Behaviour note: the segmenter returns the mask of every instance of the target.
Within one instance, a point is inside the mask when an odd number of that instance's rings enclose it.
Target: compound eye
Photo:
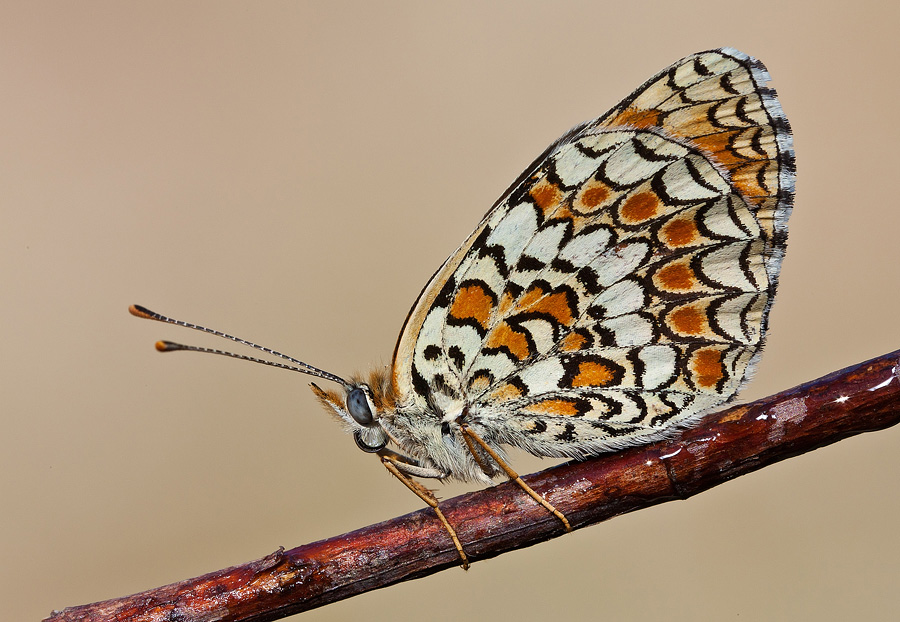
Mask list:
[[[368,427],[374,423],[374,418],[366,394],[362,388],[357,387],[351,390],[348,394],[346,399],[348,411],[351,416],[358,424]]]

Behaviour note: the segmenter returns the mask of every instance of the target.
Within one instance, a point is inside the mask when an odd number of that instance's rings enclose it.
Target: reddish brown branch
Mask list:
[[[583,462],[565,464],[524,478],[579,528],[665,501],[683,499],[761,467],[835,442],[851,435],[885,428],[900,422],[900,350],[765,399],[712,414],[702,424],[675,439]],[[458,566],[457,552],[432,510],[426,509],[340,536],[285,551],[280,550],[260,560],[119,599],[64,609],[49,616],[51,621],[193,621],[200,620],[251,621],[274,620],[381,587]],[[445,501],[441,505],[473,562],[562,535],[561,522],[515,486],[508,483]]]

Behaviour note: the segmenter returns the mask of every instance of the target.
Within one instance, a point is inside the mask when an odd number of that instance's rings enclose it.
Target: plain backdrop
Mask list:
[[[120,596],[244,562],[415,510],[422,505],[322,413],[302,376],[213,357],[156,354],[151,344],[161,338],[222,346],[202,335],[133,318],[125,310],[132,303],[238,334],[342,375],[388,362],[402,321],[424,282],[528,163],[569,126],[603,113],[657,71],[690,53],[727,44],[765,61],[794,130],[798,167],[797,202],[766,354],[743,400],[755,399],[900,347],[897,182],[900,164],[898,8],[889,2],[635,2],[469,3],[367,2],[4,2],[0,8],[0,418],[0,600],[5,620],[38,620],[54,609]],[[900,428],[852,438],[739,479],[684,502],[665,504],[483,563],[370,593],[306,614],[307,619],[544,620],[895,620],[900,618]],[[529,473],[551,463],[516,458],[517,469]],[[467,488],[441,488],[444,498]]]

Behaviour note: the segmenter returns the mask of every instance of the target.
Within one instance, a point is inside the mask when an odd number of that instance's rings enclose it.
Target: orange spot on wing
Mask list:
[[[664,241],[671,247],[676,247],[685,246],[693,242],[699,238],[699,232],[696,225],[693,221],[682,219],[674,219],[661,228],[661,235]]]
[[[714,388],[725,376],[724,366],[722,360],[722,352],[716,349],[703,349],[694,353],[692,360],[692,365],[695,375],[696,384],[705,388]]]
[[[504,347],[518,360],[522,360],[528,357],[530,353],[527,339],[523,334],[513,330],[505,321],[494,328],[487,337],[485,345],[489,348],[499,348]]]
[[[571,211],[568,202],[563,203],[554,211],[553,216],[554,218],[565,219],[573,219],[575,220],[574,224],[576,229],[578,229],[578,225],[579,217]]]
[[[590,361],[584,361],[579,364],[579,372],[573,379],[571,383],[571,387],[592,386],[603,386],[613,381],[615,377],[614,372],[608,367],[600,362]]]
[[[560,349],[563,351],[577,351],[584,347],[588,341],[584,336],[576,332],[572,332],[565,336],[560,343]]]
[[[694,307],[683,307],[674,311],[668,315],[668,319],[675,330],[683,334],[694,335],[700,334],[706,330],[706,315]]]
[[[734,130],[701,136],[692,137],[692,141],[711,154],[721,164],[727,168],[733,168],[734,165],[747,160],[736,155],[731,148],[730,142],[733,136],[741,130]]]
[[[641,222],[649,219],[656,215],[660,204],[658,199],[654,193],[650,192],[641,192],[630,197],[625,201],[620,209],[621,216],[626,220],[632,222]]]
[[[653,109],[641,110],[633,108],[627,108],[607,124],[611,126],[618,125],[628,125],[639,128],[645,128],[651,126],[659,126],[660,111]]]
[[[583,213],[589,213],[594,211],[610,197],[611,192],[609,187],[602,183],[597,181],[589,181],[584,189],[577,198],[577,203],[576,208]]]
[[[759,182],[759,173],[770,163],[767,161],[758,161],[732,170],[732,182],[741,192],[745,199],[753,204],[759,204],[770,195],[770,191],[762,187]]]
[[[562,194],[559,188],[545,180],[541,180],[531,188],[530,193],[536,204],[546,215],[558,206],[562,198]]]
[[[680,264],[671,264],[663,268],[657,272],[656,277],[665,289],[672,291],[686,290],[690,290],[695,283],[695,278],[693,272],[687,265],[679,263]]]
[[[567,296],[562,291],[557,293],[544,297],[533,304],[528,310],[534,312],[544,313],[549,315],[563,325],[568,326],[574,321],[573,312],[569,304]]]
[[[481,286],[473,284],[460,289],[450,310],[450,315],[458,319],[475,319],[482,327],[487,328],[488,323],[493,307],[493,302],[491,297]]]
[[[751,158],[736,152],[730,140],[741,130],[735,130],[702,136],[691,137],[692,141],[711,154],[715,161],[729,171],[732,182],[739,190],[745,199],[752,204],[759,204],[773,194],[774,190],[765,187],[759,183],[759,170],[771,165],[770,158],[761,153],[757,158]]]
[[[575,402],[563,399],[548,399],[528,406],[524,410],[530,413],[563,416],[571,416],[579,414],[579,412]]]
[[[584,205],[590,208],[595,208],[609,197],[609,189],[601,185],[596,185],[585,190],[581,197],[581,200]]]
[[[522,391],[518,388],[510,384],[504,384],[493,391],[490,395],[490,399],[497,401],[508,401],[517,399],[522,397]]]
[[[546,294],[543,288],[537,285],[532,285],[520,298],[516,307],[517,312],[527,309],[541,299]]]

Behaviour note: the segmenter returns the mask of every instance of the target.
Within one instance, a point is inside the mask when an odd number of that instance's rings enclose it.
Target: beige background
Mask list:
[[[898,15],[887,1],[849,3],[723,2],[386,3],[6,2],[0,8],[0,316],[2,415],[0,438],[0,596],[4,619],[37,620],[56,608],[120,596],[225,567],[412,511],[421,505],[319,410],[301,376],[209,357],[155,354],[151,345],[158,337],[215,345],[193,333],[131,318],[125,311],[130,302],[246,336],[343,375],[388,360],[404,315],[426,279],[530,160],[568,127],[606,111],[656,71],[692,52],[728,44],[765,60],[795,131],[799,178],[790,242],[766,356],[745,398],[756,398],[900,347],[897,180],[900,163]],[[475,566],[371,593],[307,614],[307,619],[547,620],[563,613],[571,620],[895,620],[900,616],[900,428],[857,437],[740,479],[686,502],[666,504]],[[549,463],[521,460],[521,471],[533,471]]]

